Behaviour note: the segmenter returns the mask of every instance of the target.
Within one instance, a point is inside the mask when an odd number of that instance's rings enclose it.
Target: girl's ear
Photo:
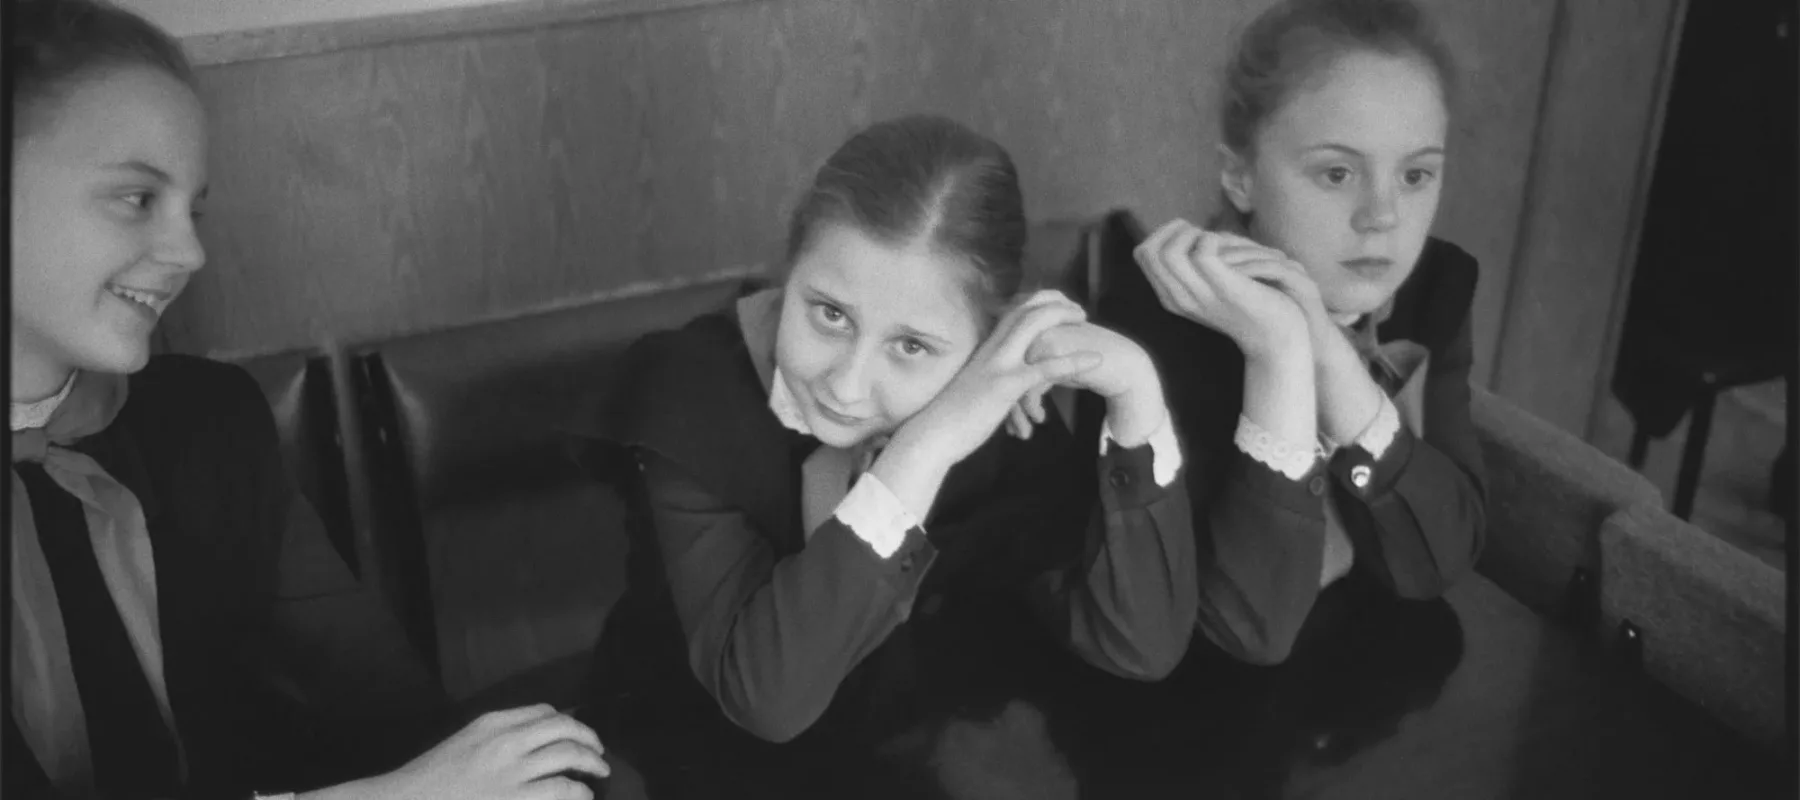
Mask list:
[[[1248,214],[1252,212],[1251,197],[1253,185],[1253,179],[1250,161],[1226,145],[1221,144],[1216,147],[1221,160],[1220,183],[1226,196],[1240,214]]]

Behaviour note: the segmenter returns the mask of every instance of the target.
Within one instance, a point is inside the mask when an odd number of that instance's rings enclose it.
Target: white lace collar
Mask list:
[[[10,414],[10,431],[17,431],[45,427],[56,411],[69,395],[75,382],[76,373],[71,372],[70,376],[56,394],[42,400],[28,403],[12,402]]]

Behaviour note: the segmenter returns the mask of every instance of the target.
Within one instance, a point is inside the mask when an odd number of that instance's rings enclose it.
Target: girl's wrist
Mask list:
[[[895,434],[868,470],[868,474],[880,481],[916,519],[922,522],[927,519],[935,497],[950,469],[959,460],[944,443],[916,433],[909,435],[904,428]]]
[[[1318,382],[1320,403],[1320,429],[1322,434],[1339,446],[1349,445],[1365,430],[1387,398],[1381,386],[1368,374],[1359,357],[1354,362],[1355,369],[1345,369],[1328,378],[1323,371]]]
[[[1131,449],[1146,443],[1166,421],[1169,413],[1159,394],[1153,397],[1135,393],[1130,393],[1108,401],[1108,425],[1115,442],[1121,447]]]
[[[921,425],[926,420],[916,417],[895,431],[875,463],[888,462],[891,467],[917,468],[932,470],[940,468],[946,470],[960,460],[953,453],[952,443]]]
[[[1314,366],[1314,348],[1308,338],[1297,338],[1272,342],[1258,349],[1239,344],[1249,366],[1262,368],[1277,372],[1286,373],[1302,369],[1312,373]]]

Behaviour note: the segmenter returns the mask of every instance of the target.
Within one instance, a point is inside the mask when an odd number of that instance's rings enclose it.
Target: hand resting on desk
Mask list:
[[[300,795],[298,800],[591,800],[595,793],[581,777],[605,778],[611,770],[602,757],[604,749],[592,729],[544,704],[485,714],[442,743],[392,773]]]

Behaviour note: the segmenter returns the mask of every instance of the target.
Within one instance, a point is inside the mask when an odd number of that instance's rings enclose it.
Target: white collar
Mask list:
[[[71,393],[77,373],[72,371],[60,390],[54,395],[45,399],[28,403],[12,402],[10,414],[10,431],[18,431],[45,427],[54,413]]]
[[[813,435],[812,431],[800,411],[796,400],[788,386],[784,374],[777,366],[773,371],[770,393],[769,408],[783,426],[798,433],[809,436]]]
[[[782,302],[782,290],[778,287],[763,290],[741,297],[736,304],[741,331],[751,355],[752,362],[759,377],[768,388],[770,410],[784,427],[810,437],[812,432],[799,409],[797,401],[774,359]]]

